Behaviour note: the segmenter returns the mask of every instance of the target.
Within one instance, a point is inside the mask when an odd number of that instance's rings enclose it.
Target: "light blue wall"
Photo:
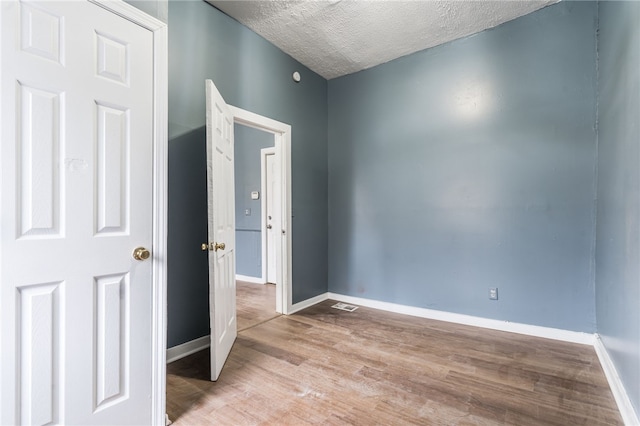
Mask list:
[[[125,2],[130,4],[150,15],[162,21],[163,22],[167,23],[168,19],[168,0],[125,0]]]
[[[234,128],[235,148],[235,202],[236,224],[236,273],[247,276],[260,278],[262,274],[261,219],[261,205],[262,199],[251,200],[251,191],[258,191],[262,198],[261,189],[261,149],[273,147],[275,143],[273,134],[245,126],[236,124]],[[246,215],[246,209],[250,209],[250,215]]]
[[[598,14],[596,3],[563,2],[480,34],[406,57],[361,73],[333,80],[328,83],[241,25],[203,2],[169,2],[170,25],[169,347],[208,334],[207,257],[196,252],[206,233],[206,215],[203,80],[212,77],[229,103],[293,125],[294,303],[328,291],[422,307],[565,329],[600,333],[636,408],[640,413],[640,250],[639,83],[640,43],[640,2],[604,2],[599,5],[599,62],[595,57]],[[596,139],[596,62],[599,66],[599,116],[597,236],[594,215]],[[161,18],[163,1],[136,5]],[[488,301],[488,287],[499,287],[500,300]],[[289,76],[295,69],[302,72],[303,82],[295,86]],[[329,149],[327,173],[327,124]]]
[[[205,108],[204,81],[209,78],[213,80],[228,104],[292,125],[292,175],[293,301],[297,302],[327,292],[327,82],[248,29],[203,1],[169,1],[169,146],[168,325],[168,347],[209,334],[207,255],[200,251],[200,244],[206,240],[207,213],[206,208]],[[299,85],[292,81],[291,74],[297,70],[303,76]]]
[[[199,337],[209,334],[208,271],[207,252],[199,251],[202,243],[207,242],[207,222],[206,175],[206,147],[203,141],[206,136],[204,126],[170,139],[168,155],[168,204],[167,278],[168,348]]]
[[[636,413],[640,414],[640,2],[600,2],[599,7],[599,102],[598,189],[596,271],[596,302],[597,330],[614,363],[635,408]]]
[[[535,325],[587,332],[595,332],[594,277],[594,212],[596,144],[595,124],[597,3],[562,2],[477,35],[414,54],[356,74],[329,81],[329,291],[388,302]],[[488,300],[488,287],[499,287],[499,301]]]

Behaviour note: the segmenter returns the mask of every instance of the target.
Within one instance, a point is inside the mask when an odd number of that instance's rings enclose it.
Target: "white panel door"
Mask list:
[[[270,153],[265,155],[266,171],[266,191],[265,198],[267,231],[266,229],[267,249],[266,257],[267,269],[267,282],[275,284],[277,281],[277,258],[276,243],[279,236],[279,211],[278,207],[279,203],[279,195],[277,178],[276,153]]]
[[[233,117],[226,103],[211,80],[206,80],[207,177],[208,197],[209,271],[210,297],[211,380],[217,380],[237,336],[235,267],[235,217],[234,184],[234,152]]]
[[[0,424],[151,424],[152,365],[151,358],[152,292],[152,260],[135,260],[132,255],[136,247],[152,247],[153,33],[90,2],[5,1],[1,3],[1,166],[0,189]],[[141,259],[149,253],[139,252]]]

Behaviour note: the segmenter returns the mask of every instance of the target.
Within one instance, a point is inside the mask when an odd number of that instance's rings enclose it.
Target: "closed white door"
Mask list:
[[[217,380],[237,336],[235,267],[235,218],[233,117],[226,103],[211,80],[206,80],[207,142],[208,231],[209,237],[209,261],[211,352],[211,380]]]
[[[278,237],[278,199],[277,172],[275,150],[271,149],[265,156],[266,172],[266,191],[265,198],[267,231],[266,229],[267,249],[266,257],[267,267],[267,282],[275,284],[277,281],[277,263],[276,240]]]
[[[90,2],[29,2],[3,1],[1,7],[1,100],[0,295],[0,424],[151,424],[152,365],[151,361],[152,285],[152,264],[143,248],[133,257],[135,247],[152,247],[152,208],[153,44],[152,33]]]

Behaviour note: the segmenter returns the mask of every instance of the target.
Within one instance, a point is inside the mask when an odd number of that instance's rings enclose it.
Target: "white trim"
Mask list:
[[[205,336],[201,337],[170,348],[166,349],[166,364],[176,361],[194,353],[198,352],[209,347],[210,347],[210,335]]]
[[[168,29],[167,24],[120,0],[89,0],[89,1],[146,29],[153,33],[153,155],[153,238],[152,246],[153,260],[152,270],[153,286],[151,343],[152,347],[152,388],[151,392],[152,406],[152,424],[164,424],[166,413],[166,321],[167,279],[166,275],[167,205],[168,113]]]
[[[606,348],[599,335],[595,335],[594,347],[601,364],[622,418],[625,425],[640,425],[640,420],[633,407],[632,403],[620,378],[613,362]]]
[[[288,315],[289,315],[307,308],[326,300],[330,298],[329,297],[330,293],[324,293],[305,300],[292,305],[289,310]]]
[[[167,24],[162,22],[156,18],[137,8],[121,0],[88,0],[88,2],[95,4],[123,18],[155,33],[156,31],[160,29]]]
[[[166,364],[165,355],[167,328],[167,226],[168,152],[168,25],[164,25],[154,32],[155,65],[154,72],[154,87],[156,102],[155,114],[154,185],[155,205],[154,212],[154,272],[155,282],[153,300],[153,307],[152,344],[154,356],[152,362],[153,379],[152,402],[152,424],[164,424],[166,413]]]
[[[267,244],[266,231],[266,199],[265,195],[266,191],[266,158],[261,149],[260,158],[260,189],[261,219],[260,217],[261,225],[261,277],[266,284],[267,278],[266,251]],[[275,150],[273,147],[269,149]]]
[[[409,306],[338,294],[329,292],[328,299],[407,315],[473,326],[490,329],[515,333],[569,342],[589,345],[593,345],[594,339],[593,334],[572,331],[498,320],[447,312]]]
[[[245,276],[247,275],[236,274],[235,279],[236,277],[236,280],[262,285],[266,284],[266,282],[263,278],[257,277]]]
[[[292,216],[292,202],[291,179],[292,172],[291,155],[291,145],[292,139],[291,128],[289,125],[289,130],[281,135],[282,142],[286,148],[280,151],[281,156],[280,161],[284,166],[284,173],[283,180],[281,184],[281,212],[283,220],[282,227],[286,232],[281,253],[285,253],[283,259],[285,263],[282,269],[287,274],[282,276],[283,286],[283,292],[282,299],[284,303],[283,314],[288,314],[293,307],[292,276],[293,278],[292,267],[292,226],[289,226],[289,221]]]
[[[280,170],[279,176],[280,180],[281,195],[280,222],[284,238],[277,240],[276,248],[282,255],[278,257],[276,291],[276,312],[287,314],[291,313],[292,303],[292,231],[289,221],[291,213],[291,126],[237,107],[228,105],[234,117],[234,123],[273,133],[276,153],[276,160]]]

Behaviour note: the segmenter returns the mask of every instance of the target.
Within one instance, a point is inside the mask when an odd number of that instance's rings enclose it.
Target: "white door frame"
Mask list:
[[[279,167],[280,189],[281,196],[280,203],[280,220],[282,237],[276,247],[279,252],[277,268],[276,299],[276,312],[288,315],[292,310],[292,241],[290,220],[291,216],[291,126],[231,105],[229,107],[234,117],[234,123],[243,125],[274,134],[276,155]],[[263,261],[263,278],[266,279],[266,267]]]
[[[153,36],[153,155],[153,207],[152,280],[153,286],[151,343],[152,347],[152,425],[165,425],[166,401],[166,300],[167,287],[166,283],[167,199],[168,119],[168,29],[166,24],[130,5],[120,0],[88,0],[91,2],[152,32]]]
[[[267,185],[267,170],[266,157],[269,155],[276,155],[275,147],[261,149],[260,153],[261,169],[261,230],[261,243],[262,247],[261,256],[261,263],[262,265],[261,278],[265,285],[268,281],[268,267],[267,263],[268,259],[267,230],[267,218],[266,220],[267,212],[267,196],[271,197],[273,196],[269,191]]]

